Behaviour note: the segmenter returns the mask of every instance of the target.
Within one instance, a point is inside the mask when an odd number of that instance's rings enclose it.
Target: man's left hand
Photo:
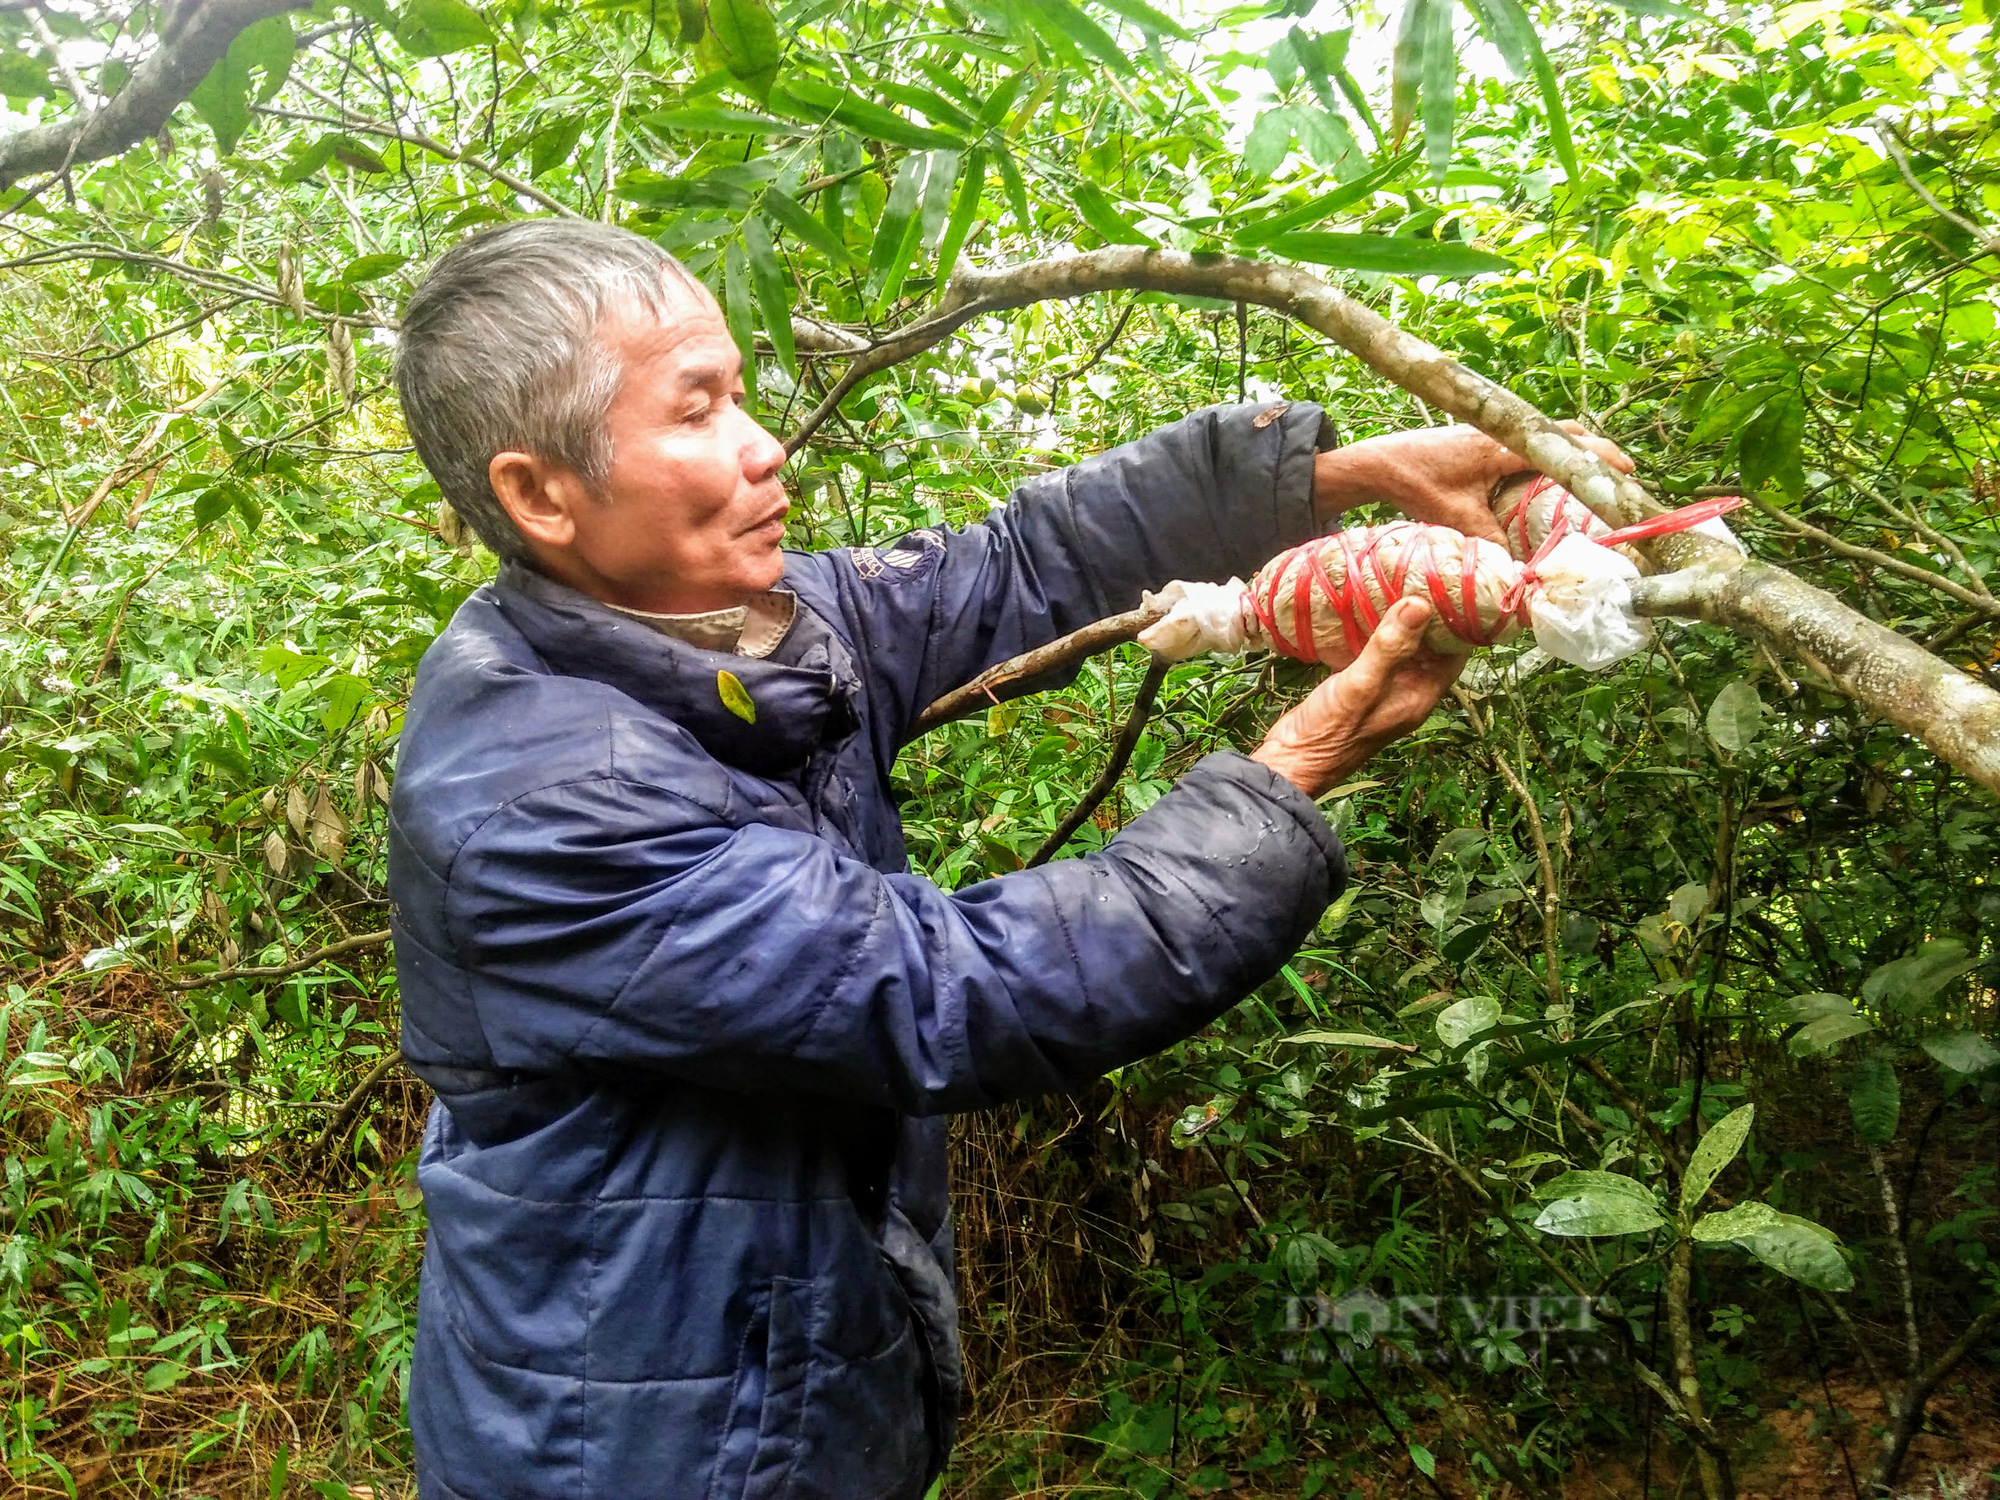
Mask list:
[[[1314,482],[1314,506],[1322,526],[1331,525],[1342,511],[1370,502],[1387,502],[1415,520],[1446,526],[1505,546],[1505,541],[1491,508],[1491,492],[1502,479],[1533,468],[1500,443],[1473,427],[1457,425],[1382,435],[1316,455]],[[1580,423],[1568,420],[1559,424],[1620,473],[1631,473],[1636,465],[1613,442],[1587,433]]]

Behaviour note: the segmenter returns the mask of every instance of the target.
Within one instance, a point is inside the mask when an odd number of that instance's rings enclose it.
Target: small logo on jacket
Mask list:
[[[943,539],[933,530],[926,529],[910,533],[887,548],[879,549],[855,547],[848,549],[850,559],[861,577],[872,580],[894,573],[912,573],[923,565],[931,553],[943,551]]]

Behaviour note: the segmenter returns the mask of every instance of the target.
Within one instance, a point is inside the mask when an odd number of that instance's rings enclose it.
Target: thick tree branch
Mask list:
[[[992,271],[960,266],[934,315],[884,340],[857,358],[786,445],[795,452],[862,379],[931,347],[982,313],[1112,290],[1149,290],[1258,304],[1286,313],[1350,351],[1381,376],[1489,435],[1575,494],[1617,528],[1661,513],[1663,508],[1636,481],[1615,472],[1529,403],[1393,325],[1318,278],[1296,268],[1232,257],[1112,246],[1072,257],[1030,262]],[[1642,544],[1661,576],[1644,586],[1642,613],[1692,615],[1737,629],[1817,670],[1835,688],[1925,743],[1938,755],[1990,790],[2000,791],[2000,695],[1814,586],[1698,533],[1682,532]],[[1024,676],[1012,663],[985,673],[987,685]],[[939,701],[918,729],[933,726]]]
[[[123,89],[99,109],[0,137],[0,190],[34,172],[59,172],[70,166],[117,155],[159,130],[222,57],[241,30],[259,21],[303,7],[302,0],[195,0],[192,4],[167,8],[160,44],[134,71]]]

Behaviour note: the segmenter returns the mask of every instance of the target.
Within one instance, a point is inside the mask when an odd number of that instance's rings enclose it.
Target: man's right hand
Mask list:
[[[1440,654],[1424,648],[1421,642],[1433,608],[1427,600],[1407,596],[1389,611],[1353,663],[1320,683],[1308,698],[1281,717],[1252,758],[1268,766],[1315,798],[1343,782],[1384,745],[1420,726],[1465,665],[1466,656]]]

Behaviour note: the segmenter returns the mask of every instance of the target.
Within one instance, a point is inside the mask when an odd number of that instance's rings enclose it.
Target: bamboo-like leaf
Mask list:
[[[1342,268],[1406,275],[1433,275],[1457,277],[1516,269],[1510,261],[1464,244],[1384,235],[1307,231],[1273,235],[1263,247],[1285,258]]]
[[[940,130],[919,126],[881,105],[862,99],[846,90],[807,75],[793,73],[772,88],[766,103],[779,113],[817,123],[833,120],[868,138],[917,150],[960,147],[965,143],[959,136]]]
[[[986,156],[984,149],[973,151],[966,160],[958,185],[950,216],[938,248],[938,277],[941,284],[949,280],[979,208],[984,181]]]
[[[899,165],[878,224],[869,263],[868,295],[871,301],[878,300],[892,275],[900,283],[902,259],[930,163],[928,155],[914,153],[904,157]]]
[[[1193,34],[1143,0],[1096,0],[1103,8],[1120,16],[1150,33],[1167,35],[1178,40],[1190,40]]]
[[[1426,151],[1434,180],[1441,182],[1448,170],[1455,124],[1457,69],[1454,32],[1455,0],[1429,0],[1423,45],[1421,105]]]
[[[1529,70],[1529,51],[1533,36],[1533,27],[1517,0],[1466,0],[1484,35],[1500,54],[1507,67],[1516,78],[1525,77]]]
[[[1151,245],[1155,242],[1133,225],[1102,190],[1087,182],[1077,182],[1071,190],[1070,197],[1079,214],[1092,229],[1109,243]]]
[[[797,361],[791,325],[791,299],[789,282],[778,261],[770,232],[762,219],[754,217],[745,222],[743,231],[753,292],[759,316],[780,365],[790,376],[797,377]]]
[[[1571,136],[1566,111],[1555,74],[1537,35],[1529,26],[1525,39],[1528,51],[1530,69],[1534,73],[1541,95],[1553,147],[1569,181],[1574,184],[1580,181],[1581,173]]]
[[[759,113],[703,104],[688,104],[653,112],[641,117],[640,123],[654,129],[733,135],[799,135],[803,128],[795,123]]]
[[[1352,182],[1313,199],[1297,208],[1247,225],[1236,231],[1233,237],[1236,244],[1247,247],[1265,246],[1278,236],[1305,226],[1320,223],[1354,204],[1362,202],[1396,180],[1419,160],[1420,152],[1412,150],[1400,154]]]
[[[1018,166],[1005,149],[998,151],[997,160],[1003,184],[1018,227],[1025,231],[1032,231],[1035,221],[1031,210],[1024,180]]]
[[[744,381],[747,388],[754,391],[756,366],[753,331],[753,300],[745,251],[741,241],[731,241],[724,248],[724,294],[722,300],[726,324],[742,355]]]
[[[1087,56],[1115,72],[1128,75],[1134,71],[1130,60],[1110,35],[1068,0],[1026,0],[1023,10],[1036,30],[1045,36],[1066,40]]]
[[[773,187],[765,190],[759,201],[759,206],[778,226],[815,250],[837,266],[854,265],[856,259],[846,245],[837,238],[829,227],[814,217],[793,198]]]
[[[1416,115],[1424,74],[1424,49],[1428,34],[1428,16],[1435,0],[1406,0],[1392,56],[1391,83],[1391,136],[1399,147]]]
[[[708,30],[730,74],[755,96],[764,96],[777,76],[782,56],[782,45],[775,21],[764,0],[708,0]]]

